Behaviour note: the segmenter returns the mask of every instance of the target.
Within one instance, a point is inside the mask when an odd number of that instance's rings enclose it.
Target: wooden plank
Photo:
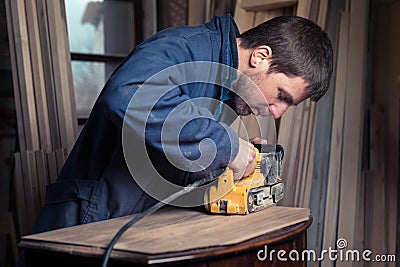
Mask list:
[[[55,154],[56,158],[57,173],[59,174],[64,165],[65,162],[67,158],[67,150],[65,149],[58,149]]]
[[[253,27],[254,25],[254,17],[255,13],[253,12],[248,12],[244,10],[241,6],[241,4],[242,0],[237,0],[236,3],[235,10],[235,14],[234,16],[235,20],[240,32],[242,33],[247,30]]]
[[[285,159],[282,166],[282,176],[285,182],[286,191],[285,196],[281,204],[285,206],[290,206],[295,205],[296,201],[296,192],[298,184],[297,180],[298,178],[298,167],[300,156],[300,152],[298,148],[301,132],[301,124],[304,106],[306,104],[303,102],[298,105],[299,106],[289,108],[281,119],[281,122],[278,137],[278,143],[282,145],[285,149]]]
[[[319,4],[318,15],[318,17],[316,21],[319,26],[324,29],[326,28],[327,20],[328,9],[329,5],[329,1],[327,0],[321,0]]]
[[[146,40],[157,32],[157,1],[155,0],[142,0],[143,12],[143,39]],[[190,5],[190,3],[194,1],[193,0],[189,0],[188,22],[188,25],[192,25],[193,21],[192,22],[193,17],[199,13],[199,12],[193,14],[193,10],[191,14]],[[196,3],[201,1],[195,1]]]
[[[26,222],[27,230],[29,231],[33,225],[36,218],[37,206],[35,202],[35,195],[37,187],[35,187],[34,179],[33,174],[34,170],[32,170],[32,165],[30,164],[31,160],[31,153],[28,151],[22,151],[21,154],[22,177],[23,181],[23,186],[25,197],[26,215],[23,217]]]
[[[19,251],[17,245],[16,231],[15,230],[13,216],[11,212],[8,212],[8,216],[9,232],[10,239],[11,245],[11,249],[13,253],[14,264],[15,263],[17,263],[19,256]]]
[[[205,2],[204,9],[205,13],[204,18],[205,22],[207,22],[211,20],[213,16],[215,5],[214,1],[210,0],[202,0]]]
[[[308,202],[310,197],[310,193],[312,180],[312,174],[308,176],[309,167],[313,162],[313,132],[313,128],[315,116],[315,104],[308,99],[305,104],[305,108],[303,112],[303,116],[304,118],[302,124],[300,144],[299,148],[300,150],[300,162],[298,167],[299,171],[298,170],[299,175],[297,178],[301,180],[301,185],[298,190],[300,191],[298,202],[298,207],[308,207]]]
[[[259,127],[259,124],[255,116],[241,116],[240,119],[241,119],[243,123],[244,124],[239,126],[245,126],[243,128],[241,127],[239,131],[237,132],[238,134],[240,130],[242,135],[242,130],[246,130],[244,134],[246,135],[247,134],[249,139],[256,137],[260,137],[261,135]],[[269,142],[272,142],[272,137],[268,136],[269,138],[267,139],[271,141]]]
[[[305,147],[306,143],[305,142],[307,127],[308,119],[309,119],[308,115],[308,110],[309,102],[305,101],[303,105],[301,110],[302,114],[296,126],[299,128],[299,135],[297,136],[298,140],[297,144],[295,144],[297,152],[298,158],[296,166],[293,167],[297,169],[297,174],[295,178],[296,182],[296,187],[294,199],[294,205],[298,207],[300,206],[300,199],[303,193],[303,186],[305,182],[302,173],[304,161],[305,151]]]
[[[294,177],[288,172],[290,163],[293,156],[293,152],[290,148],[289,144],[290,144],[291,133],[290,132],[291,128],[291,124],[293,116],[293,106],[284,113],[280,120],[280,124],[278,134],[278,143],[284,147],[285,151],[285,158],[282,164],[282,176],[285,183],[285,198],[280,203],[285,206],[289,206],[293,204],[293,197],[295,192],[295,188]]]
[[[308,17],[310,19],[316,23],[317,23],[318,15],[320,8],[320,4],[321,0],[313,0],[312,5],[311,5]],[[327,0],[323,0],[325,1]]]
[[[256,137],[260,137],[266,140],[270,144],[276,144],[277,137],[276,133],[275,120],[271,117],[256,118],[255,116],[239,116],[230,126],[237,134],[241,138],[246,140],[248,138],[250,139]]]
[[[323,243],[322,248],[335,247],[337,238],[338,211],[339,207],[339,203],[340,185],[342,177],[341,174],[342,164],[341,160],[343,151],[343,135],[344,127],[343,123],[345,114],[346,86],[345,82],[347,78],[347,67],[349,32],[349,15],[346,11],[340,14],[340,19],[337,55],[336,73],[335,90],[331,140],[327,188],[325,212],[325,218],[323,233]],[[333,262],[328,260],[324,260],[321,266],[333,266]]]
[[[350,15],[348,61],[348,67],[349,73],[346,80],[346,88],[347,88],[345,105],[344,130],[341,179],[340,192],[340,204],[339,215],[338,236],[345,238],[349,244],[355,244],[355,233],[358,222],[357,213],[358,207],[358,195],[361,176],[361,161],[362,139],[363,120],[364,116],[363,111],[365,84],[366,56],[367,46],[368,22],[368,3],[364,1],[350,1]],[[344,267],[350,263],[343,263]]]
[[[366,188],[367,192],[366,197],[366,217],[367,226],[366,245],[372,251],[383,252],[387,252],[387,242],[388,238],[385,232],[387,227],[387,219],[385,206],[387,202],[385,188],[386,177],[385,170],[385,164],[386,166],[384,140],[385,136],[384,113],[383,106],[377,105],[372,105],[370,111],[370,171],[368,174],[366,182]]]
[[[391,26],[390,5],[381,5],[376,11],[376,15],[374,51],[374,79],[373,104],[370,111],[371,123],[370,142],[374,141],[376,148],[372,148],[371,153],[386,150],[387,154],[394,144],[389,145],[385,138],[388,138],[388,125],[380,123],[379,120],[387,121],[388,114],[381,116],[375,112],[379,112],[379,106],[384,105],[388,108],[391,101],[395,96],[389,96],[391,84],[390,80],[391,66],[390,62],[393,55],[390,45],[391,41],[390,30]],[[378,215],[383,216],[382,220],[386,222],[385,229],[389,228],[388,221],[389,214],[386,215],[385,209],[390,205],[382,201],[383,194],[386,194],[385,188],[392,185],[379,184],[374,180],[377,179],[385,183],[389,183],[389,178],[382,176],[387,174],[388,169],[384,168],[379,168],[375,161],[374,155],[370,155],[370,170],[367,182],[367,205],[371,206],[366,211],[366,233],[371,233],[365,236],[366,244],[374,249],[379,249],[379,251],[386,246],[389,238],[383,229],[374,229],[379,223],[373,215]],[[393,159],[381,154],[376,157],[382,157],[378,162],[389,160],[388,165]],[[378,141],[382,130],[386,131],[383,142],[379,144]],[[386,129],[377,129],[382,126]],[[385,113],[389,113],[386,108]],[[390,200],[386,197],[386,201]],[[376,188],[373,186],[380,186]]]
[[[37,14],[36,1],[26,0],[25,2],[27,15],[26,13],[28,34],[29,38],[30,56],[32,67],[33,88],[35,97],[34,100],[36,104],[37,125],[39,134],[40,148],[47,150],[51,150],[52,146],[50,136],[49,122],[47,104],[47,99],[45,87],[42,56],[41,43],[39,32],[38,16]]]
[[[19,252],[18,253],[16,234],[14,224],[13,217],[11,212],[0,212],[0,234],[7,234],[9,237],[11,250],[13,259],[15,264],[17,263]]]
[[[400,71],[400,65],[398,61],[400,54],[398,50],[400,43],[400,39],[395,25],[400,22],[400,5],[397,3],[386,3],[378,6],[376,13],[374,57],[374,85],[373,100],[375,104],[385,106],[384,128],[385,132],[384,142],[381,144],[385,150],[384,160],[386,164],[384,171],[384,184],[386,199],[385,213],[386,223],[385,232],[381,238],[385,244],[388,253],[394,253],[396,250],[397,227],[398,197],[398,180],[399,170],[398,166],[399,158],[399,152],[397,148],[399,147],[399,99],[398,78]],[[389,266],[395,266],[392,262]],[[378,188],[379,192],[383,188]],[[370,231],[376,232],[375,229]]]
[[[356,227],[354,235],[355,235],[353,248],[366,248],[366,237],[368,234],[365,226],[367,222],[366,211],[369,207],[367,205],[367,193],[366,186],[367,176],[370,171],[365,171],[363,170],[361,174],[360,185],[359,190],[357,195],[359,203],[359,207],[357,211],[356,217],[359,219],[357,227]],[[364,267],[366,262],[360,261],[358,262],[354,262],[352,266],[356,266]]]
[[[39,194],[39,207],[43,207],[45,202],[45,198],[46,186],[48,183],[49,178],[48,177],[48,171],[46,159],[45,154],[43,150],[39,150],[35,152],[35,155],[37,170],[38,190]]]
[[[49,184],[55,182],[57,178],[58,174],[58,170],[56,157],[56,153],[54,152],[48,152],[46,156],[47,158],[48,170],[48,174],[49,180],[48,182]]]
[[[38,22],[40,31],[39,31],[41,47],[42,51],[43,72],[46,73],[45,80],[45,88],[46,100],[48,104],[47,110],[48,108],[49,127],[51,131],[50,136],[52,148],[57,148],[61,147],[61,143],[58,124],[58,113],[57,104],[55,96],[54,79],[54,74],[52,70],[51,46],[49,38],[48,15],[47,16],[46,0],[36,0],[36,4],[37,12],[39,15]]]
[[[398,29],[398,25],[400,25],[400,2],[390,3],[390,18],[391,22],[390,27],[390,64],[391,68],[390,75],[390,82],[389,93],[387,94],[388,100],[385,104],[388,109],[387,120],[387,134],[385,139],[387,143],[386,146],[386,160],[387,165],[386,174],[386,188],[387,200],[386,215],[388,218],[388,223],[386,229],[388,252],[394,254],[396,249],[396,239],[400,238],[399,234],[396,230],[399,223],[397,220],[397,216],[399,193],[398,189],[399,187],[399,151],[400,144],[399,113],[400,107],[399,103],[400,99],[399,85],[400,71],[400,53],[399,49],[400,45],[400,38]],[[394,261],[388,265],[391,266],[395,266]],[[398,246],[397,250],[400,250]]]
[[[337,51],[338,37],[340,18],[340,13],[343,9],[343,5],[342,1],[329,1],[329,23],[324,27],[332,43],[334,50],[334,70],[328,91],[322,99],[317,102],[315,128],[315,134],[313,174],[313,181],[310,199],[309,207],[313,216],[313,223],[307,232],[307,243],[309,249],[315,249],[318,255],[324,248],[323,246],[324,222],[331,219],[325,216],[326,209],[325,208],[326,204],[329,166],[332,135],[332,123],[335,100],[335,83],[337,60]],[[320,262],[316,262],[313,266],[319,266]]]
[[[295,0],[242,0],[241,6],[244,10],[249,11],[255,11],[266,10],[277,9],[281,8],[290,7],[294,5],[299,1]]]
[[[191,26],[196,26],[201,24],[205,22],[205,4],[203,0],[188,0],[188,25]]]
[[[300,132],[297,150],[299,150],[299,162],[297,168],[298,168],[296,180],[297,180],[295,199],[296,206],[303,207],[304,201],[306,184],[307,184],[306,177],[307,179],[306,173],[307,169],[306,166],[308,162],[310,156],[309,151],[311,144],[309,143],[309,139],[311,136],[309,124],[313,122],[310,121],[312,115],[311,113],[311,102],[309,99],[304,102],[302,113],[303,111],[301,122],[298,127],[300,127]]]
[[[308,206],[313,214],[313,223],[308,231],[307,236],[308,248],[313,249],[318,253],[323,249],[322,245],[323,241],[324,225],[325,220],[331,220],[325,217],[325,208],[327,192],[327,186],[329,163],[331,136],[331,130],[332,121],[334,89],[332,80],[330,88],[323,100],[317,104],[318,107],[315,113],[315,123],[313,131],[313,140],[314,140],[311,159],[307,176],[313,176],[307,180],[312,182],[310,190]],[[319,263],[316,263],[312,266],[319,266]]]
[[[25,219],[28,213],[26,205],[26,199],[24,187],[22,170],[21,153],[15,153],[14,156],[15,169],[14,178],[14,192],[16,203],[16,207],[18,223],[18,235],[21,236],[28,232],[28,221]]]
[[[313,170],[314,170],[315,141],[316,131],[315,127],[316,123],[316,103],[310,101],[309,121],[307,126],[306,143],[306,150],[304,154],[304,161],[303,172],[302,176],[305,181],[303,188],[303,194],[299,207],[309,207],[314,176]]]
[[[393,238],[396,239],[395,243],[396,259],[400,259],[400,234],[399,236],[400,230],[400,198],[398,195],[397,200],[397,227],[396,225],[397,232],[396,237]],[[390,238],[389,244],[390,252],[392,251],[392,247],[393,237]],[[397,86],[397,87],[400,92],[400,76],[399,74],[398,80],[399,82]],[[398,118],[398,122],[400,125],[400,109],[399,107]],[[398,186],[398,194],[400,194],[400,184],[397,180]],[[400,98],[398,104],[400,108]]]
[[[36,219],[36,218],[39,214],[41,208],[40,201],[40,194],[39,183],[38,178],[37,163],[34,151],[27,151],[28,157],[28,161],[30,173],[29,175],[31,179],[31,188],[33,196],[34,217],[33,219],[32,217],[32,226]]]
[[[26,149],[26,142],[24,136],[24,124],[22,119],[23,117],[22,113],[20,87],[18,75],[13,75],[12,74],[15,105],[16,112],[18,133],[18,137],[19,145],[21,149]],[[16,53],[17,47],[16,47],[14,27],[13,20],[11,4],[12,0],[5,0],[6,13],[7,21],[8,34],[10,55],[11,61],[11,69],[13,74],[17,74],[17,57]]]
[[[298,16],[304,17],[308,18],[310,13],[311,8],[312,0],[299,0],[297,5],[296,14]]]
[[[60,0],[54,1],[46,1],[46,5],[48,12],[48,22],[50,43],[54,78],[54,84],[57,108],[58,112],[59,131],[61,143],[61,147],[70,149],[74,145],[77,131],[77,123],[76,110],[73,86],[69,44],[68,40],[66,22],[64,18],[65,16],[65,12],[64,1]]]
[[[254,26],[256,26],[266,21],[278,16],[282,16],[283,14],[283,9],[272,9],[270,10],[256,11],[255,13],[254,22]]]
[[[16,99],[16,108],[21,110],[17,111],[18,116],[17,120],[23,122],[23,127],[17,130],[23,133],[21,136],[20,145],[22,150],[26,149],[35,150],[39,148],[39,137],[37,125],[36,109],[34,91],[32,77],[32,70],[31,66],[29,42],[26,17],[26,9],[24,0],[17,0],[13,1],[7,1],[8,12],[7,13],[9,24],[13,26],[13,30],[9,31],[15,35],[11,39],[15,42],[11,46],[14,51],[10,54],[11,58],[12,68],[14,70],[13,75],[17,77],[14,82],[18,81],[18,83],[14,84],[15,94],[20,99]]]

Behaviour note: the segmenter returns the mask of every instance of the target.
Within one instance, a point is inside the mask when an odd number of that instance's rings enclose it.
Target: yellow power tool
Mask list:
[[[206,209],[211,213],[234,214],[246,214],[260,210],[275,204],[284,197],[284,185],[281,178],[281,168],[284,151],[281,145],[263,145],[263,150],[267,151],[260,154],[257,150],[256,161],[257,159],[257,167],[250,175],[241,179],[235,183],[232,170],[227,168],[225,172],[218,177],[217,184],[210,187],[205,196]]]

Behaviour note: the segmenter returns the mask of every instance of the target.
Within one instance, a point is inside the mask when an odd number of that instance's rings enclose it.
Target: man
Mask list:
[[[203,98],[221,100],[239,115],[255,115],[264,116],[270,112],[276,120],[290,107],[310,97],[316,101],[326,93],[332,70],[332,48],[326,34],[314,23],[300,17],[277,17],[240,35],[231,15],[214,18],[210,23],[194,27],[175,27],[160,32],[136,47],[110,77],[98,99],[87,122],[67,160],[56,182],[47,187],[46,203],[32,232],[39,232],[141,212],[159,200],[146,189],[142,182],[149,184],[149,188],[162,191],[156,179],[148,173],[147,159],[162,178],[176,185],[186,185],[204,176],[220,174],[227,166],[233,169],[236,180],[252,172],[255,167],[255,154],[253,144],[239,137],[225,124],[214,119],[219,117],[220,106],[210,105],[209,109],[190,101]],[[206,83],[202,79],[181,83],[176,81],[185,76],[186,70],[178,71],[179,75],[158,75],[166,70],[192,62],[218,63],[223,66],[229,66],[228,70],[217,70],[219,84]],[[203,162],[198,161],[206,151],[213,151],[213,157]],[[182,167],[174,158],[178,152],[184,155]],[[196,75],[208,69],[203,67],[189,73]],[[166,120],[172,122],[172,127],[162,131]],[[258,90],[252,89],[249,83],[255,84]],[[145,145],[145,151],[140,150],[141,143]],[[186,122],[175,127],[174,123]],[[176,130],[176,137],[170,134]],[[129,152],[134,159],[128,159]]]

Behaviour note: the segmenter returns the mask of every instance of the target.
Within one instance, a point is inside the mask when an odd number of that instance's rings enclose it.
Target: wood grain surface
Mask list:
[[[189,209],[165,208],[143,219],[133,226],[124,234],[113,250],[120,251],[154,254],[165,253],[218,246],[237,244],[280,229],[306,221],[310,220],[310,213],[308,209],[273,206],[264,210],[244,216],[213,215]],[[22,242],[28,244],[30,248],[34,248],[36,243],[40,247],[44,243],[52,243],[56,246],[64,245],[69,246],[74,245],[82,247],[105,248],[116,232],[134,216],[128,216],[119,218],[52,231],[23,237]]]

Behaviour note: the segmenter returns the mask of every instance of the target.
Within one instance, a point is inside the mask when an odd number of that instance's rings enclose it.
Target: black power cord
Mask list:
[[[169,204],[169,203],[177,198],[186,194],[190,192],[199,186],[210,182],[217,177],[211,174],[208,177],[198,180],[195,182],[174,193],[163,200],[157,203],[146,210],[142,213],[139,214],[132,219],[121,228],[114,236],[110,242],[105,252],[103,260],[102,267],[106,267],[108,263],[113,248],[117,242],[124,233],[127,230],[133,225],[143,218],[153,213],[165,205]]]

